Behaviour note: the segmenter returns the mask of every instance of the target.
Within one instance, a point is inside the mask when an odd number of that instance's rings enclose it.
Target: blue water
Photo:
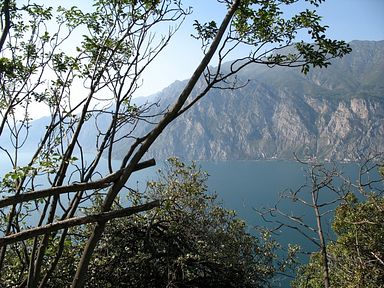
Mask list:
[[[295,188],[302,184],[305,180],[305,173],[304,168],[301,164],[291,161],[226,161],[222,162],[201,162],[202,168],[206,170],[210,176],[208,180],[208,186],[211,191],[216,191],[226,207],[233,209],[238,211],[239,216],[246,217],[250,223],[254,223],[249,213],[254,213],[253,209],[274,205],[279,198],[279,194],[289,188]]]
[[[207,171],[209,175],[208,182],[208,191],[217,193],[219,201],[221,201],[226,208],[236,210],[239,217],[245,219],[249,225],[251,233],[255,231],[253,228],[261,225],[272,227],[271,224],[265,223],[255,210],[274,206],[279,199],[279,195],[285,191],[290,190],[296,190],[308,180],[307,175],[307,171],[308,167],[299,163],[292,161],[234,161],[212,162],[198,162],[202,169]],[[305,251],[311,252],[316,248],[307,240],[299,234],[292,230],[280,230],[281,236],[276,236],[278,241],[285,245],[289,243],[296,243],[301,245]],[[312,210],[287,200],[279,203],[283,210],[293,215],[303,217],[309,224],[314,224],[314,215]],[[134,174],[129,183],[130,187],[144,188],[147,180],[153,180],[156,176],[157,169],[162,167],[165,163],[158,163],[158,165]],[[357,174],[357,165],[352,163],[342,165],[345,174],[350,177]],[[329,237],[333,237],[329,228],[330,216],[324,220],[325,227]],[[0,176],[9,168],[1,161],[0,170]],[[281,280],[281,287],[289,287],[288,280]],[[334,194],[327,195],[325,190],[324,200],[334,196]]]
[[[278,207],[288,214],[302,217],[306,223],[315,227],[315,217],[313,209],[306,207],[298,202],[293,202],[287,199],[281,199],[281,194],[286,193],[290,190],[295,191],[305,184],[312,184],[307,175],[310,167],[293,161],[279,161],[235,161],[213,162],[201,162],[202,167],[209,173],[208,186],[211,191],[216,191],[224,206],[230,209],[236,210],[239,216],[247,221],[249,225],[251,233],[255,232],[257,227],[264,226],[269,228],[277,226],[277,224],[271,223],[266,223],[255,210],[261,210],[276,206],[274,205],[280,200]],[[316,246],[296,231],[288,228],[276,230],[277,234],[272,236],[281,243],[283,248],[286,248],[289,243],[300,245],[303,253],[299,255],[299,259],[303,262],[308,261],[308,253],[319,250]],[[344,176],[355,182],[359,167],[356,163],[349,163],[347,164],[339,164],[338,167]],[[331,228],[332,213],[323,217],[323,228],[328,239],[334,238]],[[319,199],[322,201],[333,200],[337,196],[328,189],[321,190]],[[291,279],[281,276],[274,285],[274,287],[290,287],[289,283]],[[310,201],[310,186],[302,189],[300,194],[305,200]],[[327,207],[326,209],[334,209],[337,204]],[[312,237],[317,237],[317,234],[306,233]],[[325,212],[324,208],[321,212]]]

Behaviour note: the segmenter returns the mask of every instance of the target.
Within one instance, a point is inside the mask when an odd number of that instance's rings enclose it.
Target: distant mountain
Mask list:
[[[147,153],[158,158],[164,158],[174,155],[187,159],[219,160],[281,159],[292,159],[295,152],[299,157],[315,157],[323,159],[346,160],[357,160],[361,154],[371,151],[384,151],[384,41],[352,41],[351,45],[353,52],[341,59],[335,59],[327,69],[314,69],[306,76],[296,69],[276,67],[270,68],[260,65],[249,66],[238,75],[241,81],[251,80],[247,86],[236,90],[213,90],[195,106],[169,126]],[[172,101],[182,89],[184,82],[178,81],[154,96],[166,105]],[[116,147],[115,157],[120,157],[126,148],[123,143]]]
[[[235,90],[212,89],[209,94],[167,128],[148,152],[148,156],[163,159],[173,155],[184,159],[221,160],[292,159],[295,153],[300,157],[316,157],[320,159],[349,160],[359,159],[360,155],[369,152],[384,151],[384,41],[352,41],[351,45],[353,52],[341,59],[335,59],[327,69],[313,69],[308,75],[304,75],[297,69],[277,67],[271,68],[260,65],[252,65],[241,71],[238,76],[240,82],[250,81],[245,87]],[[110,116],[106,115],[90,120],[79,137],[85,151],[95,151],[96,121],[98,129],[105,130]],[[137,105],[158,100],[162,110],[173,102],[185,85],[186,81],[177,81],[162,91],[148,98],[135,99]],[[28,142],[23,149],[28,152],[35,148],[48,122],[48,117],[31,122]],[[120,158],[126,151],[130,144],[122,141],[114,144],[114,158]],[[134,132],[134,136],[142,136],[151,126],[142,124]],[[121,127],[117,139],[130,132],[133,127]],[[5,131],[2,139],[9,139],[9,131]],[[149,117],[150,122],[156,120]],[[6,143],[0,143],[6,148]]]

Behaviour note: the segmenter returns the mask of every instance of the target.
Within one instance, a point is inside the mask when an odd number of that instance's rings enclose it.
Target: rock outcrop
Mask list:
[[[347,160],[357,160],[364,153],[384,150],[384,41],[355,41],[351,43],[353,52],[342,59],[336,59],[328,69],[315,69],[305,76],[298,71],[286,68],[269,68],[258,65],[250,66],[238,76],[241,81],[251,80],[247,86],[236,90],[213,90],[195,106],[167,128],[148,153],[158,158],[164,158],[174,155],[187,159],[211,160],[291,159],[296,154],[300,157],[316,157],[322,159]],[[183,83],[179,81],[156,95],[165,104],[178,95]],[[120,150],[117,148],[117,158]]]

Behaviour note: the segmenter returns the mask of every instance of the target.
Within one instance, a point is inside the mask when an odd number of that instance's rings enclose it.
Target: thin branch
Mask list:
[[[30,229],[1,238],[0,239],[0,246],[8,245],[17,242],[48,233],[49,233],[63,229],[96,222],[104,222],[109,221],[113,219],[127,217],[137,213],[149,210],[159,206],[161,201],[155,200],[145,204],[126,208],[114,211],[104,212],[97,214],[87,216],[71,218],[42,226],[36,228]]]
[[[384,260],[379,257],[376,253],[372,252],[371,253],[383,266],[384,264]]]
[[[97,181],[86,183],[78,183],[71,185],[55,187],[38,191],[22,194],[20,194],[0,200],[0,208],[1,208],[19,203],[34,200],[51,196],[57,196],[66,193],[70,193],[88,190],[100,189],[105,188],[111,185],[115,181],[124,173],[124,168],[107,176]],[[140,163],[135,167],[134,171],[138,171],[152,166],[156,165],[154,158]]]
[[[10,21],[10,0],[4,0],[3,7],[2,11],[0,12],[4,14],[4,27],[0,40],[0,51],[1,51],[8,35],[10,28]]]
[[[209,50],[200,63],[172,108],[164,116],[157,126],[150,132],[141,146],[131,159],[126,171],[114,185],[110,189],[103,205],[103,211],[108,211],[111,207],[116,197],[129,178],[133,169],[158,137],[167,126],[178,117],[178,113],[187,100],[200,77],[210,62],[215,53],[232,18],[239,6],[241,0],[235,0],[223,20],[216,36],[213,41]],[[105,227],[105,223],[100,222],[94,229],[92,234],[89,239],[85,248],[72,283],[72,287],[81,287],[84,285],[85,277],[89,262],[97,243],[101,237]],[[128,161],[128,157],[124,157],[123,162]]]

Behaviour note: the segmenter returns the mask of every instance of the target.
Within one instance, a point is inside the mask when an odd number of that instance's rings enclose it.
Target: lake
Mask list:
[[[244,218],[249,225],[249,228],[252,233],[255,231],[254,227],[261,226],[272,227],[262,219],[255,210],[264,208],[273,207],[278,202],[280,194],[290,189],[295,191],[304,184],[308,182],[308,171],[309,167],[294,161],[285,161],[273,160],[271,161],[229,161],[209,162],[205,161],[197,162],[209,174],[208,183],[208,191],[217,193],[219,199],[226,208],[236,210],[239,217]],[[304,252],[313,252],[318,248],[296,231],[289,229],[279,229],[280,234],[275,237],[285,248],[288,243],[299,244],[302,248]],[[315,219],[313,210],[304,206],[298,202],[293,202],[286,199],[280,203],[280,207],[290,215],[299,216],[303,218],[305,222],[315,227]],[[359,167],[358,163],[339,163],[338,167],[346,177],[350,178],[355,182],[356,175],[358,175]],[[148,179],[155,177],[155,168],[150,168],[149,170],[143,171],[140,175],[136,175],[136,181],[143,183]],[[333,238],[334,236],[330,228],[331,218],[332,214],[328,214],[323,220],[323,227],[327,238]],[[319,199],[322,201],[334,199],[336,195],[328,190],[322,190]],[[276,287],[289,287],[289,279],[282,276],[276,284]],[[303,189],[305,199],[309,200],[309,189]],[[300,256],[301,261],[306,262],[308,258],[308,254]],[[309,236],[316,237],[314,233]],[[334,204],[331,208],[335,208]]]
[[[231,161],[209,162],[205,161],[197,162],[209,174],[208,183],[208,191],[217,193],[219,199],[226,208],[236,210],[239,216],[247,221],[252,232],[254,226],[267,225],[255,211],[264,207],[273,207],[279,199],[279,194],[289,189],[296,190],[307,181],[307,166],[294,161],[282,161],[275,160],[271,161]],[[307,223],[314,224],[314,211],[286,200],[281,203],[282,208],[293,215],[303,217]],[[276,238],[284,245],[291,243],[298,243],[307,251],[312,251],[316,248],[307,240],[293,230],[284,230],[281,237]],[[151,180],[156,178],[156,171],[165,164],[160,162],[156,167],[152,167],[139,172],[135,173],[130,181],[131,186],[144,187],[147,180]],[[358,165],[353,163],[339,165],[343,170],[345,175],[352,177],[357,175]],[[281,279],[281,287],[289,287],[288,281]],[[4,173],[7,168],[5,165],[0,165],[0,173]],[[329,227],[326,229],[329,237],[333,237]],[[329,217],[324,221],[329,224],[330,220]],[[325,198],[335,196],[333,195],[325,195]]]

